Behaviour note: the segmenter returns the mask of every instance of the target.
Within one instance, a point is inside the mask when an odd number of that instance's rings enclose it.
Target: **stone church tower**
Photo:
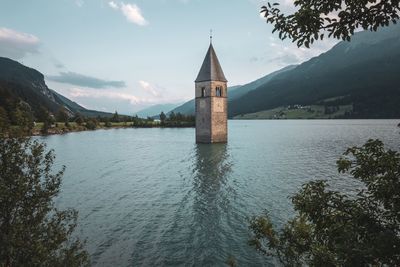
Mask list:
[[[195,81],[195,100],[196,122],[196,143],[227,143],[227,82],[211,42],[210,45],[196,80]]]

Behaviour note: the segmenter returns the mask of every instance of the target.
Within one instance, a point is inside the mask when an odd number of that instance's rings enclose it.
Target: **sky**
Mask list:
[[[260,8],[267,2],[259,0],[112,0],[0,0],[0,56],[12,58],[43,73],[48,87],[89,109],[130,114],[154,104],[182,103],[194,97],[194,82],[209,45],[210,28],[213,33],[213,45],[228,81],[229,86],[246,84],[282,67],[303,62],[330,49],[337,41],[327,39],[316,44],[310,49],[298,48],[288,40],[282,41],[272,32],[273,26],[266,23],[260,15]],[[288,12],[294,10],[292,0],[281,0],[281,8]]]

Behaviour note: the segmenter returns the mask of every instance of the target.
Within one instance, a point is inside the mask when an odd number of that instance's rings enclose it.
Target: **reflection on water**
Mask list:
[[[229,126],[230,139],[228,144],[194,145],[194,129],[129,129],[74,133],[43,138],[50,148],[54,148],[57,156],[56,167],[67,166],[62,185],[62,190],[56,204],[61,209],[72,207],[79,211],[79,227],[77,234],[86,240],[93,266],[223,266],[230,255],[237,259],[238,266],[263,266],[272,264],[246,244],[249,237],[248,218],[267,209],[278,225],[292,216],[291,203],[288,197],[298,190],[303,183],[315,178],[328,179],[333,188],[343,190],[354,188],[352,182],[338,175],[335,162],[348,146],[361,145],[370,138],[381,138],[390,148],[399,149],[398,121],[372,121],[368,120],[352,121],[230,121]]]
[[[207,257],[203,260],[202,264],[210,264],[217,262],[219,258],[223,256],[223,250],[224,244],[221,243],[225,237],[224,228],[224,221],[225,215],[231,212],[230,200],[235,192],[227,181],[231,170],[231,164],[226,144],[198,144],[196,147],[196,159],[193,170],[194,175],[193,180],[194,199],[193,206],[194,226],[197,233],[198,242],[201,244],[202,251],[197,252],[208,253]]]
[[[194,146],[187,160],[191,163],[188,170],[184,170],[181,177],[185,178],[187,185],[187,190],[182,198],[174,215],[173,222],[171,226],[161,238],[162,242],[161,249],[165,251],[156,264],[162,265],[203,266],[209,266],[214,265],[218,262],[224,262],[230,253],[230,247],[229,243],[234,243],[228,240],[232,237],[232,232],[227,230],[229,222],[227,222],[228,214],[232,213],[231,199],[234,198],[235,192],[231,185],[230,181],[232,170],[232,165],[226,144],[199,144]]]
[[[229,197],[227,193],[234,193],[232,188],[226,188],[227,184],[226,181],[228,176],[231,172],[231,164],[227,150],[227,144],[198,144],[196,147],[196,159],[193,170],[194,175],[193,180],[193,185],[195,193],[195,198],[194,211],[199,210],[199,214],[203,214],[203,210],[215,210],[212,214],[218,216],[218,208],[228,208]]]

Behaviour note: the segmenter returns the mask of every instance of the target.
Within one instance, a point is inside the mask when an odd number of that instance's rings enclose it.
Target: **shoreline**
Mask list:
[[[79,132],[93,131],[102,130],[121,129],[136,128],[193,128],[196,126],[163,126],[159,125],[145,126],[123,125],[119,125],[117,126],[113,126],[109,127],[101,126],[97,127],[94,129],[89,129],[83,126],[72,128],[63,127],[61,128],[57,127],[49,128],[47,132],[48,133],[42,133],[40,128],[36,128],[32,129],[32,132],[30,136],[34,137],[39,136],[63,135],[65,134]]]
[[[228,119],[228,121],[380,121],[389,120],[396,121],[400,122],[400,118],[299,118],[279,119],[260,118],[246,119],[240,119],[234,118],[236,119]],[[397,124],[397,126],[400,127],[400,123]]]
[[[98,126],[94,129],[89,129],[82,125],[73,127],[55,127],[49,128],[47,133],[42,133],[40,128],[34,127],[30,136],[41,136],[60,135],[77,132],[93,131],[100,130],[118,129],[139,128],[195,128],[195,125],[162,125],[158,124],[148,125],[141,125],[135,126],[132,124],[128,124],[126,125],[115,125],[108,127],[102,125]],[[316,120],[332,121],[337,120],[392,120],[397,121],[395,120],[400,120],[400,119],[230,119],[230,121],[261,121],[265,120],[266,121],[287,121],[291,120],[296,121],[309,120],[307,121]],[[395,125],[400,128],[400,123]]]

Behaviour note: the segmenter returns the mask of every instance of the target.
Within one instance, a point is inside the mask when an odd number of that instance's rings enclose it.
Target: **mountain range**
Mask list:
[[[284,68],[275,72],[269,74],[261,78],[249,83],[245,85],[239,85],[228,87],[228,103],[231,103],[234,99],[239,99],[251,91],[256,89],[260,86],[268,82],[274,77],[279,74],[292,69],[297,66],[292,65]],[[195,111],[195,103],[194,99],[193,99],[177,107],[169,112],[179,113],[187,115],[194,115]]]
[[[364,31],[355,34],[350,42],[344,41],[338,43],[330,50],[299,65],[288,66],[245,85],[228,87],[228,109],[229,117],[237,119],[272,118],[400,118],[400,25],[392,25],[374,32]],[[11,103],[22,100],[29,104],[33,113],[37,113],[42,106],[54,114],[63,107],[72,115],[79,113],[88,117],[109,116],[113,114],[86,109],[46,86],[43,74],[36,70],[25,66],[8,58],[0,57],[0,107],[11,109]],[[177,107],[173,105],[156,105],[136,113],[142,117],[158,115],[162,111],[169,113],[173,112],[188,115],[194,114],[195,108],[193,99]]]
[[[181,105],[183,103],[179,103],[173,104],[174,103],[171,103],[167,104],[159,104],[153,105],[149,107],[143,109],[133,114],[141,118],[154,117],[158,117],[161,113],[162,112],[166,113],[171,110],[172,110]]]
[[[352,105],[353,109],[344,117],[353,118],[400,118],[400,25],[393,25],[374,32],[366,31],[357,33],[350,42],[340,42],[327,52],[304,63],[289,71],[279,74],[268,82],[231,103],[230,116],[234,117],[238,115],[252,113],[284,106],[300,105],[305,106],[315,105],[338,106]]]
[[[12,103],[22,100],[30,105],[34,115],[38,114],[40,108],[42,107],[54,114],[63,107],[71,116],[79,113],[85,116],[91,117],[102,116],[111,116],[112,114],[104,112],[89,110],[72,101],[51,89],[48,88],[45,82],[43,74],[36,70],[25,66],[16,61],[12,60],[8,58],[0,57],[0,106],[5,107],[6,110],[12,108]]]
[[[324,119],[328,113],[330,118],[400,118],[400,25],[391,25],[376,32],[364,31],[355,34],[350,42],[344,41],[340,42],[328,51],[299,65],[286,67],[251,83],[238,87],[228,88],[228,106],[230,118],[271,118],[271,113],[266,111],[276,111],[280,113],[286,113],[297,108],[307,108],[307,116],[318,118],[318,114]],[[190,100],[172,111],[188,114],[194,112],[194,100]],[[319,114],[319,107],[326,111]]]

